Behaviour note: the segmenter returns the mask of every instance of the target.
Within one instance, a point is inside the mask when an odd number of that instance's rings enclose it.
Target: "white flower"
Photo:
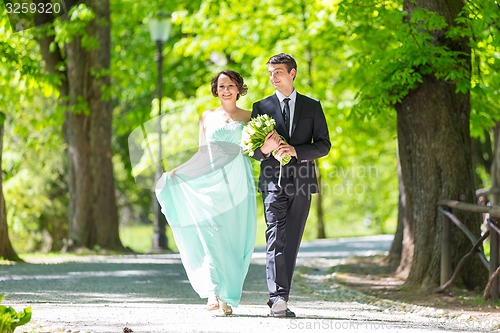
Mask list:
[[[268,115],[264,113],[263,115],[259,115],[248,122],[243,129],[241,140],[241,144],[243,147],[245,153],[250,156],[254,156],[254,151],[263,145],[264,139],[268,133],[272,131],[275,127],[275,120]],[[288,155],[278,159],[282,165],[287,164],[290,160],[292,156]],[[276,152],[273,152],[273,156],[274,156]]]

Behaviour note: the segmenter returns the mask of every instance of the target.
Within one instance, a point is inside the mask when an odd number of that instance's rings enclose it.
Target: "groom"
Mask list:
[[[259,181],[259,190],[263,197],[265,217],[267,225],[266,234],[267,248],[266,265],[269,296],[268,304],[271,309],[270,315],[278,317],[296,317],[287,305],[296,260],[311,202],[311,194],[319,191],[315,170],[314,160],[328,154],[331,146],[327,124],[320,102],[298,93],[293,86],[297,71],[296,60],[289,54],[279,54],[270,58],[267,63],[270,80],[277,93],[253,104],[252,118],[265,113],[276,120],[275,131],[269,133],[262,147],[254,152],[254,158],[261,161],[261,167]],[[288,154],[292,156],[291,161],[280,170],[280,162],[270,153],[276,149],[278,158]],[[285,141],[281,140],[280,135]]]

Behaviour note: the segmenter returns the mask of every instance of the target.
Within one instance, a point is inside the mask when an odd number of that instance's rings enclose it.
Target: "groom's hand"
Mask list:
[[[279,147],[277,153],[276,151],[276,156],[280,158],[284,157],[287,154],[291,155],[293,157],[297,158],[297,154],[295,148],[287,143],[282,141],[282,142]]]
[[[268,133],[268,134],[265,139],[263,144],[260,149],[263,155],[268,156],[271,152],[279,147],[282,141],[279,135],[276,131],[276,130],[271,131],[273,132]]]

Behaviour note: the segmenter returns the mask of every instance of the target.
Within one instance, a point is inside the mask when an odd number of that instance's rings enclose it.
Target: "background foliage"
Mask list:
[[[328,156],[320,160],[323,185],[323,207],[327,237],[335,237],[395,232],[398,193],[394,104],[421,80],[415,68],[428,68],[453,81],[460,82],[458,90],[471,89],[472,105],[472,134],[482,139],[498,118],[498,26],[498,4],[492,0],[468,1],[459,25],[447,29],[449,34],[471,36],[473,55],[473,78],[464,77],[460,55],[432,45],[426,36],[446,23],[439,17],[423,11],[406,21],[401,1],[350,0],[340,1],[311,0],[277,1],[267,0],[242,2],[203,0],[167,2],[155,0],[144,2],[128,0],[111,0],[112,99],[114,108],[113,158],[123,242],[140,250],[148,250],[127,233],[127,228],[142,225],[152,233],[152,192],[134,180],[129,149],[129,136],[139,126],[157,115],[155,44],[150,40],[146,20],[159,9],[172,11],[173,29],[164,50],[164,79],[162,107],[168,114],[164,119],[168,145],[168,166],[175,166],[188,157],[197,141],[197,118],[204,110],[217,106],[217,99],[210,94],[210,80],[220,69],[231,68],[243,74],[250,92],[240,100],[240,107],[251,109],[253,102],[273,93],[265,63],[271,55],[281,52],[291,53],[298,61],[297,90],[320,100],[325,111],[331,134],[332,150]],[[58,92],[51,87],[58,78],[45,73],[35,38],[36,29],[12,33],[5,13],[0,20],[0,109],[7,113],[4,165],[4,185],[11,239],[17,250],[57,250],[63,247],[67,224],[66,148],[62,139],[62,111],[55,106]],[[78,7],[72,14],[75,20],[58,26],[58,41],[64,41],[92,15],[85,7]],[[304,239],[316,238],[317,210],[314,202]],[[264,223],[259,199],[258,244],[264,243]],[[487,182],[487,173],[482,170],[483,181]]]

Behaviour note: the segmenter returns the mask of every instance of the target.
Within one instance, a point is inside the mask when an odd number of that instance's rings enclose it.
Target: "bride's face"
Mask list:
[[[228,101],[236,101],[238,96],[239,92],[238,88],[235,82],[231,80],[227,75],[221,74],[218,79],[217,86],[217,94],[221,102]]]

